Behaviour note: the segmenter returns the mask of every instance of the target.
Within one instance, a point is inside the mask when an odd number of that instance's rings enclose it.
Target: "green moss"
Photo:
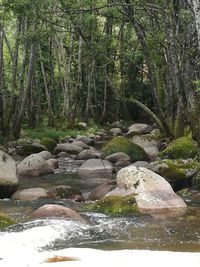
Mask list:
[[[110,140],[102,149],[104,156],[107,156],[114,153],[119,152],[123,152],[129,155],[131,159],[132,162],[143,160],[148,160],[148,157],[145,151],[139,146],[130,141],[129,139],[125,137],[119,136],[120,137],[115,137]]]
[[[170,143],[168,147],[160,153],[160,156],[163,158],[178,159],[182,158],[183,159],[193,158],[198,156],[199,154],[199,149],[196,143],[191,139],[187,137],[182,137],[180,138],[179,138]]]
[[[174,160],[166,159],[159,162],[165,163],[167,164],[169,168],[164,170],[162,174],[165,177],[169,179],[177,180],[182,180],[192,176],[197,172],[200,167],[200,165],[197,161],[191,160],[192,161],[180,160]]]
[[[40,147],[42,146],[37,146],[30,144],[25,144],[25,146],[24,144],[19,152],[18,150],[18,154],[22,156],[28,156],[35,153],[40,153],[38,152],[44,151],[45,148]]]
[[[99,200],[94,203],[90,204],[85,207],[85,210],[90,211],[94,211],[99,212],[110,215],[115,215],[134,214],[138,214],[140,213],[135,200],[135,195],[132,195],[128,196],[124,196],[126,197],[118,196],[109,196],[102,198],[104,199]]]
[[[6,215],[2,213],[0,213],[0,231],[5,229],[7,227],[11,225],[15,224],[15,221],[7,215]]]
[[[50,152],[54,152],[53,151],[57,144],[54,140],[48,137],[44,137],[41,141],[40,143],[46,147]]]

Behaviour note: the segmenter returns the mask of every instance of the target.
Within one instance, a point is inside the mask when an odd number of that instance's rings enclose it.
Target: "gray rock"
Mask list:
[[[94,145],[95,143],[94,139],[86,136],[80,135],[79,134],[75,140],[76,141],[81,141],[86,144],[89,145]]]
[[[109,161],[105,160],[97,159],[90,159],[83,163],[80,167],[78,171],[78,174],[81,175],[100,175],[98,174],[105,175],[110,175],[112,174],[114,169],[112,165]]]
[[[152,127],[146,124],[138,123],[136,123],[132,125],[128,128],[128,131],[127,136],[131,136],[129,137],[136,135],[148,134],[149,133],[153,130]]]
[[[76,158],[76,159],[81,160],[95,159],[99,159],[103,156],[102,155],[100,152],[93,148],[85,150],[84,150],[79,153]]]
[[[52,158],[53,157],[51,153],[48,151],[43,151],[39,153],[36,153],[43,158],[43,159],[48,160]]]
[[[122,134],[122,130],[119,128],[113,128],[110,130],[110,134],[114,136],[121,135]]]
[[[82,141],[79,141],[75,140],[71,143],[74,145],[79,146],[84,149],[89,149],[90,147]]]
[[[48,197],[46,190],[42,188],[28,188],[30,189],[26,189],[15,192],[12,196],[11,199],[15,200],[32,201],[42,199],[44,199]]]
[[[150,135],[135,135],[134,137],[133,135],[132,142],[133,142],[143,148],[147,154],[150,158],[154,158],[158,157],[159,153],[158,146],[159,148],[159,143],[158,139],[156,139]]]
[[[73,144],[66,143],[64,144],[58,144],[55,149],[54,152],[56,154],[58,154],[60,152],[66,152],[70,154],[76,154],[76,155],[82,151],[83,149],[83,148],[79,146],[72,143]]]
[[[134,166],[130,166],[132,167],[127,167],[120,170],[117,175],[117,179],[118,189],[115,190],[109,193],[109,195],[114,195],[119,194],[119,189],[123,188],[124,193],[130,194],[135,194],[136,203],[140,211],[150,213],[157,212],[161,212],[169,210],[178,210],[185,209],[186,205],[184,201],[177,195],[176,195],[171,186],[164,178],[153,172],[145,168],[141,167],[138,168]]]
[[[123,152],[118,152],[114,153],[106,157],[105,159],[113,163],[116,163],[118,161],[130,161],[130,156]]]
[[[58,161],[53,159],[47,160],[44,159],[44,158],[37,154],[32,154],[19,163],[17,167],[20,176],[38,176],[44,174],[53,173],[55,168],[56,168],[57,162]]]
[[[5,151],[0,150],[0,198],[7,198],[9,197],[17,190],[18,184],[19,183],[17,174],[16,163],[11,156],[4,152]]]
[[[144,167],[148,169],[149,169],[150,165],[150,163],[145,161],[139,161],[135,162],[129,166],[142,167]]]

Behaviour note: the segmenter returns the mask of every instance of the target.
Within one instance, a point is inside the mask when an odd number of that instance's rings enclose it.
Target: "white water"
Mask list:
[[[115,267],[132,266],[165,267],[174,266],[189,267],[187,266],[195,267],[200,266],[200,253],[159,251],[137,250],[117,250],[107,251],[84,248],[69,248],[62,250],[50,251],[51,245],[54,241],[64,239],[68,234],[68,238],[76,236],[76,238],[81,237],[87,239],[90,226],[81,225],[76,222],[52,220],[50,221],[43,221],[42,225],[38,226],[39,220],[34,227],[28,224],[24,228],[17,232],[10,232],[0,233],[0,267],[7,267],[18,266],[22,267],[53,266],[93,267],[104,266]],[[63,256],[76,257],[80,261],[52,263],[45,263],[46,258],[55,256]],[[87,247],[86,242],[84,247]]]

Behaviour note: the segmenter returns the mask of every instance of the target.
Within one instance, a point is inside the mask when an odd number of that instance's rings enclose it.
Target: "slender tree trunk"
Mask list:
[[[15,138],[19,138],[20,137],[21,125],[25,110],[27,98],[30,93],[33,79],[34,75],[34,70],[36,53],[36,49],[37,45],[35,41],[31,44],[29,66],[26,89],[21,100],[21,106],[16,120],[14,132],[14,136]]]
[[[195,17],[196,29],[198,40],[199,54],[200,52],[200,1],[198,0],[192,0],[193,6]]]
[[[4,64],[3,51],[3,27],[0,23],[0,137],[4,135],[4,116],[3,103],[3,99],[4,83],[4,69],[3,62]]]
[[[54,122],[54,116],[52,107],[50,91],[47,84],[47,80],[45,71],[44,66],[42,59],[42,55],[41,48],[39,45],[40,62],[41,71],[43,79],[44,86],[47,100],[48,110],[48,124],[49,126],[53,126]]]

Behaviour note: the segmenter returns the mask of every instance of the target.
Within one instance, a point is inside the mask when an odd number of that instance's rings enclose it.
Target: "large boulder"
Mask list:
[[[125,137],[119,136],[120,137],[115,137],[113,138],[105,144],[102,150],[105,157],[114,153],[118,152],[122,152],[127,154],[128,155],[129,155],[131,161],[133,162],[141,160],[148,160],[149,158],[145,151],[139,146],[130,141],[129,139]]]
[[[28,144],[24,144],[18,147],[20,148],[17,148],[17,154],[21,156],[26,156],[24,157],[28,156],[32,154],[39,153],[39,152],[47,150],[47,148],[43,145],[39,143],[35,142],[34,143]]]
[[[165,160],[160,160],[150,163],[149,169],[155,172],[165,178],[171,185],[175,191],[177,191],[190,185],[191,185],[193,177],[195,176],[200,168],[200,164],[196,161],[191,159],[189,160],[178,159],[180,160],[163,159]]]
[[[74,154],[76,155],[80,153],[83,149],[80,145],[72,144],[74,143],[68,144],[70,143],[66,143],[62,144],[58,144],[55,149],[54,152],[56,154],[58,154],[60,152],[66,152],[70,154]]]
[[[127,195],[135,195],[135,199],[138,207],[140,211],[145,212],[154,212],[170,210],[177,210],[186,209],[186,204],[180,197],[176,195],[171,186],[164,178],[153,172],[145,168],[141,167],[138,168],[134,166],[130,166],[132,167],[127,167],[120,170],[117,175],[117,180],[118,188],[110,192],[109,195],[120,195],[119,192],[123,188],[125,194],[127,191]]]
[[[80,215],[75,211],[69,208],[59,205],[50,204],[46,204],[35,211],[33,212],[32,217],[35,218],[39,218],[56,217],[62,217],[70,219],[73,219],[83,223],[86,223],[86,220]]]
[[[199,155],[199,149],[197,143],[190,138],[188,137],[181,137],[171,142],[166,149],[163,150],[160,154],[160,155],[162,158],[179,159],[184,159],[193,158]]]
[[[100,175],[98,174],[105,175],[111,175],[113,173],[113,169],[114,169],[112,165],[109,161],[98,159],[90,159],[88,160],[82,164],[78,170],[78,174],[81,175]]]
[[[48,137],[44,137],[40,142],[43,146],[45,146],[48,150],[48,152],[49,150],[52,154],[54,150],[57,144],[58,143],[54,142],[56,141]]]
[[[32,154],[19,163],[17,167],[18,169],[19,175],[24,176],[37,176],[50,173],[53,173],[58,164],[57,160],[53,159],[46,160],[41,156],[37,154]]]
[[[110,134],[114,136],[121,135],[122,134],[122,130],[119,128],[113,128],[110,130]]]
[[[131,125],[128,129],[127,136],[131,137],[132,136],[137,135],[148,134],[153,130],[152,126],[146,125],[148,124],[139,123],[135,123]]]
[[[48,197],[46,190],[42,188],[31,188],[27,189],[24,189],[16,192],[12,195],[11,199],[15,200],[32,201],[42,199],[44,199]]]
[[[19,181],[18,180],[17,174],[16,163],[11,156],[4,152],[5,151],[0,150],[0,198],[9,198],[17,189]]]
[[[146,135],[137,135],[133,136],[132,141],[133,142],[143,148],[144,150],[150,158],[156,158],[159,154],[159,149],[158,151],[159,143],[158,139],[157,139],[152,136],[148,134]]]

